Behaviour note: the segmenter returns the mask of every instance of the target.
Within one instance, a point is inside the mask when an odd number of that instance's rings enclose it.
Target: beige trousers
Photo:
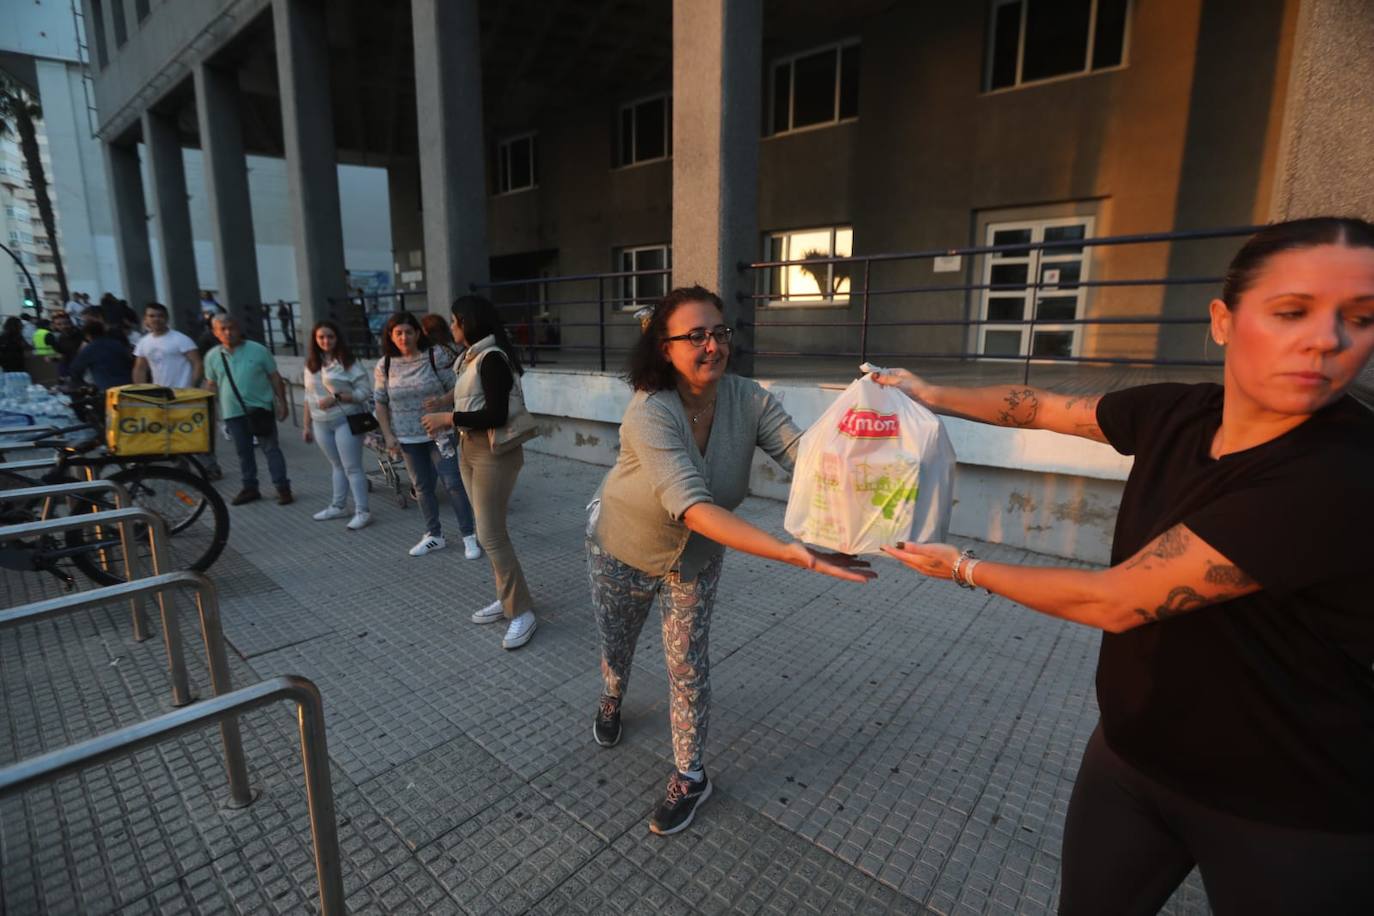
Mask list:
[[[503,606],[505,617],[509,620],[531,609],[533,604],[526,580],[507,530],[507,511],[515,483],[523,464],[523,447],[517,447],[503,454],[495,454],[491,451],[486,432],[463,433],[461,445],[460,473],[474,513],[478,541],[491,562],[499,600]]]

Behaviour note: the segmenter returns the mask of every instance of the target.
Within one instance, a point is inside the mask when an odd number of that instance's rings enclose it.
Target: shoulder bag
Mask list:
[[[379,429],[379,423],[371,411],[365,409],[360,412],[343,414],[348,426],[353,435],[360,437]],[[338,396],[329,385],[325,377],[325,367],[321,366],[318,377],[321,384],[335,400],[336,404],[342,411],[342,404],[338,400]]]
[[[234,379],[227,354],[222,349],[220,353],[226,376],[234,395],[243,411],[248,423],[249,430],[256,438],[270,438],[276,434],[276,419],[273,410],[256,407],[249,407],[243,399]]]
[[[505,426],[487,430],[491,450],[495,454],[503,454],[512,450],[539,435],[540,431],[533,417],[528,411],[526,406],[519,374],[503,350],[498,347],[495,351],[506,361],[512,376],[512,387],[509,397],[508,417]],[[474,371],[480,371],[480,366],[474,367]]]

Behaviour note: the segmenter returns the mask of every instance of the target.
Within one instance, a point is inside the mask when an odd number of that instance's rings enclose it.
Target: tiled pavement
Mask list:
[[[350,911],[364,913],[1049,913],[1056,907],[1062,821],[1077,763],[1097,715],[1091,687],[1097,637],[993,598],[916,577],[883,560],[879,581],[859,587],[739,555],[727,559],[712,636],[714,702],[706,762],[718,789],[688,833],[665,839],[649,835],[644,822],[670,771],[665,679],[659,635],[647,626],[625,707],[625,741],[610,751],[593,745],[590,728],[599,680],[582,551],[583,507],[604,469],[530,453],[515,498],[511,527],[538,602],[541,627],[531,644],[515,653],[500,649],[501,626],[474,627],[466,615],[492,597],[490,569],[452,549],[418,560],[404,554],[419,534],[418,515],[374,493],[375,525],[361,533],[309,520],[328,486],[322,457],[295,440],[287,448],[299,502],[285,509],[268,502],[234,509],[230,546],[216,568],[235,684],[283,673],[308,675],[323,691]],[[299,758],[288,708],[251,712],[242,723],[251,776],[263,796],[245,811],[225,811],[223,773],[215,730],[168,743],[0,803],[0,913],[297,913],[315,910],[315,887]],[[127,609],[118,606],[0,634],[0,764],[164,712],[169,697],[160,641],[129,642]],[[46,581],[5,573],[3,601],[8,606],[54,593]],[[1170,914],[1208,911],[1195,874],[1167,907]],[[765,527],[781,530],[781,504],[750,499],[740,511]],[[209,689],[191,615],[183,623],[195,684]],[[983,555],[1028,559],[1023,552],[983,544]]]

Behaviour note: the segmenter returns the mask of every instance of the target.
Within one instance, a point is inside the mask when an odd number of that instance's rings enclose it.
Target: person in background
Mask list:
[[[358,530],[370,524],[368,485],[363,463],[363,436],[354,434],[346,417],[367,412],[372,400],[370,375],[360,361],[356,360],[335,323],[326,319],[315,324],[309,340],[303,381],[306,412],[302,436],[305,442],[316,442],[331,465],[332,491],[330,504],[312,516],[315,520],[322,521],[345,517],[348,513],[345,507],[350,488],[355,511],[347,526],[348,530]]]
[[[1060,395],[1019,385],[970,388],[935,385],[902,369],[875,377],[940,413],[1001,426],[1049,430],[1110,445],[1134,460],[1122,495],[1108,569],[1062,568],[983,561],[948,544],[896,544],[886,552],[923,575],[1002,595],[1034,611],[1103,631],[1096,680],[1100,724],[1088,740],[1070,799],[1063,832],[1061,914],[1141,914],[1158,912],[1195,865],[1217,914],[1374,914],[1374,587],[1367,526],[1374,515],[1374,415],[1347,393],[1374,353],[1374,224],[1353,218],[1319,217],[1272,224],[1247,240],[1230,264],[1220,295],[1209,303],[1212,340],[1225,348],[1223,384],[1149,384],[1097,396]]]
[[[378,423],[389,452],[394,458],[403,458],[425,518],[426,532],[408,553],[416,558],[446,547],[435,488],[441,481],[447,491],[462,534],[467,559],[478,559],[481,555],[472,510],[459,473],[457,444],[451,430],[431,435],[420,422],[426,411],[450,404],[455,377],[451,358],[444,349],[432,346],[417,317],[408,312],[397,312],[388,319],[381,332],[382,359],[376,364],[373,388]]]
[[[132,377],[135,383],[150,383],[171,388],[189,388],[198,386],[203,376],[203,363],[196,343],[183,333],[169,328],[167,307],[159,303],[151,301],[144,309],[144,326],[147,332],[134,347],[135,364]]]
[[[294,316],[291,306],[283,300],[278,300],[276,312],[284,344],[288,346],[295,346],[294,324]]]
[[[226,314],[214,316],[212,326],[219,345],[207,353],[204,359],[205,387],[218,394],[218,411],[234,443],[239,458],[242,489],[231,501],[232,505],[241,505],[261,499],[258,483],[254,443],[263,450],[271,478],[277,490],[279,505],[289,505],[294,499],[275,424],[271,433],[254,433],[248,415],[250,410],[272,411],[276,421],[284,421],[288,415],[285,385],[271,354],[262,344],[244,338],[238,320]]]
[[[47,318],[38,318],[35,322],[35,328],[33,340],[33,352],[36,357],[47,359],[55,356],[56,352],[53,346],[51,324]]]
[[[456,344],[450,331],[449,324],[442,316],[432,313],[425,313],[420,319],[421,327],[424,334],[431,342],[433,346],[439,347],[455,365],[461,357],[463,349]]]
[[[81,333],[73,324],[67,311],[56,311],[52,319],[52,330],[53,334],[52,345],[56,355],[59,378],[65,379],[69,374],[70,365],[84,341]]]
[[[523,465],[523,447],[519,443],[501,450],[492,449],[490,430],[505,428],[511,415],[511,399],[522,369],[494,305],[480,296],[463,296],[453,302],[451,328],[454,343],[465,347],[450,410],[427,414],[423,419],[424,428],[433,436],[455,429],[461,430],[461,466],[464,483],[473,503],[478,540],[490,558],[498,600],[472,614],[471,621],[480,625],[507,621],[502,646],[514,650],[528,643],[537,628],[532,596],[508,532],[507,515],[516,480]]]
[[[207,290],[202,290],[200,296],[200,307],[202,318],[208,325],[213,318],[217,315],[226,314],[226,310],[217,302],[213,293]]]
[[[81,313],[87,306],[83,301],[84,294],[79,292],[73,292],[70,299],[64,304],[64,310],[68,317],[73,327],[79,327]]]
[[[109,388],[131,383],[134,357],[123,335],[117,332],[111,333],[105,326],[98,312],[91,311],[83,319],[82,332],[86,340],[69,367],[70,378],[79,383],[89,375],[90,383],[102,392]]]
[[[31,348],[24,335],[24,323],[19,317],[11,316],[4,319],[3,329],[0,333],[0,370],[7,372],[24,372],[26,367],[26,357]]]

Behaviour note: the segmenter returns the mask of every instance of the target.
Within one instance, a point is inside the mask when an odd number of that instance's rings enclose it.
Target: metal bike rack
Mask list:
[[[131,506],[130,497],[125,489],[116,482],[97,479],[84,481],[0,491],[0,503],[42,498],[45,502],[43,517],[47,517],[47,504],[53,497],[85,493],[106,492],[113,494],[116,509]],[[126,582],[140,577],[136,574],[137,559],[132,550],[133,540],[130,531],[130,522],[119,524],[119,535],[123,552]],[[148,638],[146,613],[142,595],[130,599],[134,640],[140,642]]]
[[[233,689],[224,646],[217,589],[205,575],[189,571],[179,571],[25,605],[0,612],[0,630],[44,619],[61,616],[133,595],[162,594],[172,589],[186,588],[194,590],[212,688],[216,696],[226,695]],[[226,718],[220,724],[230,796],[227,807],[242,808],[252,803],[255,794],[249,786],[238,721]],[[185,665],[179,631],[168,647],[171,667],[185,674]],[[175,611],[169,616],[175,621]]]
[[[141,521],[147,524],[154,576],[163,573],[168,567],[165,550],[168,535],[165,523],[160,516],[145,508],[136,506],[127,508],[0,527],[0,541],[26,538],[90,527],[115,526]],[[161,590],[155,592],[159,604],[164,640],[167,651],[174,706],[182,706],[192,701],[182,650],[182,640],[177,617]],[[135,552],[125,550],[129,582],[135,581],[142,568]],[[101,593],[100,588],[68,597],[79,601],[86,596]],[[105,591],[106,596],[97,601],[109,600],[110,592]],[[118,597],[128,597],[130,592],[121,592]]]
[[[59,459],[54,455],[53,457],[32,459],[22,459],[0,463],[0,471],[7,471],[15,473],[53,468],[58,467]]]
[[[345,913],[341,863],[325,733],[322,699],[316,686],[308,679],[296,676],[281,676],[44,754],[0,769],[0,798],[138,750],[214,721],[227,721],[246,711],[287,698],[296,704],[321,911],[326,916],[338,916]]]

